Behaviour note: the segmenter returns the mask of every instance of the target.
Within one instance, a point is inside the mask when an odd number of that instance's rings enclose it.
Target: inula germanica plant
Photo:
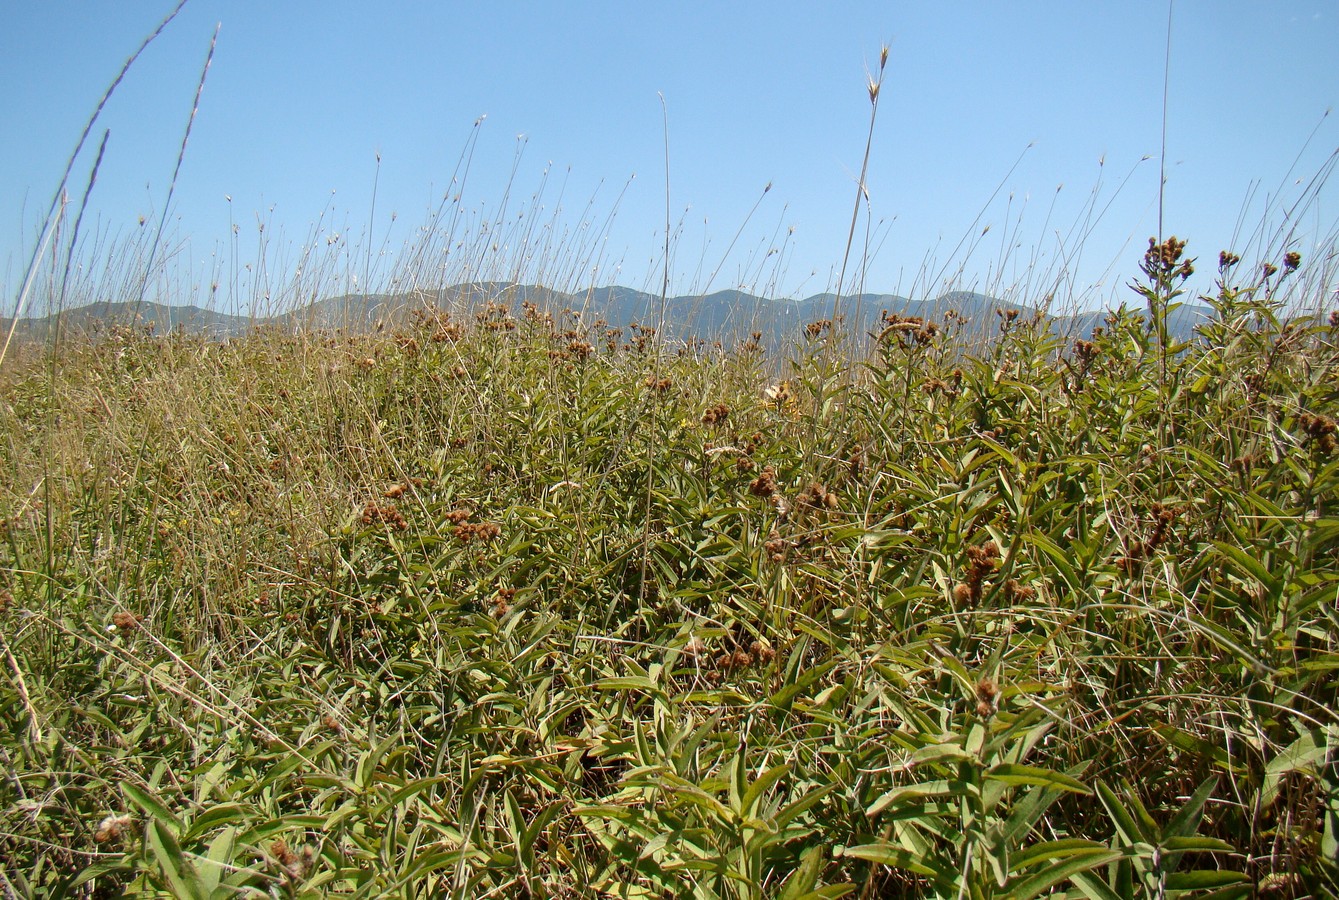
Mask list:
[[[1230,253],[1195,339],[1175,342],[1158,323],[1186,279],[1180,241],[1144,258],[1146,314],[1117,310],[1091,336],[1063,341],[1042,318],[999,314],[995,339],[979,353],[959,348],[956,317],[917,322],[889,312],[850,388],[826,398],[828,431],[816,432],[814,379],[832,323],[809,329],[780,383],[750,349],[683,355],[610,335],[576,315],[506,304],[422,316],[373,335],[264,331],[230,342],[122,328],[64,345],[58,367],[33,354],[13,358],[5,374],[3,573],[4,876],[15,895],[141,894],[676,896],[1289,896],[1333,891],[1339,793],[1335,775],[1336,407],[1337,319],[1289,314],[1266,291],[1306,262],[1286,257],[1269,276],[1235,283]]]
[[[618,327],[520,288],[525,280],[576,289],[584,248],[553,247],[548,261],[499,261],[492,233],[443,213],[387,290],[419,289],[417,313],[343,329],[318,321],[221,339],[124,323],[9,355],[0,374],[0,871],[7,896],[366,897],[1158,897],[1333,896],[1339,847],[1336,595],[1339,590],[1339,315],[1318,305],[1326,284],[1291,247],[1253,267],[1227,249],[1193,337],[1171,327],[1194,278],[1187,242],[1155,239],[1137,267],[1132,301],[1080,336],[1043,314],[1003,305],[982,324],[955,310],[926,318],[888,309],[865,335],[848,308],[802,327],[779,356],[757,337],[718,346],[669,340],[663,320]],[[341,281],[342,250],[325,265],[310,257],[288,289],[299,303]],[[437,278],[446,247],[461,266],[456,294]]]

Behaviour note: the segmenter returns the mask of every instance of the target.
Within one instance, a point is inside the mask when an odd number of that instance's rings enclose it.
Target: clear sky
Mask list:
[[[168,218],[170,266],[198,284],[251,262],[274,271],[295,266],[306,246],[343,248],[351,270],[386,281],[445,194],[461,194],[458,239],[497,216],[535,220],[540,229],[499,228],[500,253],[518,259],[521,241],[560,259],[516,269],[573,287],[615,283],[658,290],[665,215],[664,99],[669,131],[672,293],[733,287],[797,298],[835,287],[847,240],[872,108],[865,83],[885,43],[889,50],[853,259],[867,258],[866,290],[928,295],[945,286],[1119,299],[1157,223],[1167,0],[1111,2],[619,2],[519,3],[190,0],[113,94],[71,177],[72,217],[105,128],[111,134],[83,226],[90,242],[131,237],[158,222],[214,26],[222,26]],[[1178,0],[1172,12],[1164,232],[1188,238],[1207,290],[1219,249],[1281,254],[1280,228],[1313,268],[1335,241],[1339,188],[1306,189],[1339,147],[1339,41],[1339,3]],[[171,0],[0,0],[0,312],[11,312],[37,230],[82,126],[121,65],[173,5]],[[468,181],[451,185],[474,135]],[[231,305],[228,277],[215,304]]]

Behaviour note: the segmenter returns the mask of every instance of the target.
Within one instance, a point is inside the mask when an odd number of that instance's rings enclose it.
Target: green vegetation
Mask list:
[[[1136,301],[1084,341],[1057,338],[1042,319],[1006,312],[983,348],[953,315],[936,323],[890,315],[868,340],[831,321],[812,323],[785,364],[748,344],[722,351],[669,345],[648,325],[614,334],[573,314],[499,302],[453,317],[435,310],[383,335],[265,331],[225,342],[125,327],[8,358],[0,385],[0,756],[0,853],[8,896],[667,897],[1203,897],[1335,895],[1339,811],[1335,666],[1339,666],[1339,316],[1284,317],[1274,293],[1301,265],[1294,253],[1264,272],[1221,256],[1219,287],[1196,343],[1176,345],[1165,326],[1190,267],[1172,238],[1145,255]]]

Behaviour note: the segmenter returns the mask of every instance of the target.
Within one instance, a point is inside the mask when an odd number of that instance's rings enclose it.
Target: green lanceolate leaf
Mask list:
[[[1055,863],[1047,865],[1038,872],[1010,880],[1006,886],[1007,896],[1021,900],[1029,900],[1046,892],[1056,885],[1072,878],[1077,874],[1084,873],[1105,865],[1121,857],[1121,853],[1101,845],[1091,848],[1075,849],[1064,853]]]
[[[749,785],[743,796],[740,811],[741,816],[745,818],[752,818],[757,817],[759,805],[767,791],[790,771],[790,765],[783,763],[764,772]]]
[[[1000,763],[987,770],[984,778],[1012,785],[1028,785],[1044,787],[1067,792],[1090,794],[1091,790],[1081,782],[1068,775],[1039,767],[1010,763]]]
[[[193,864],[185,857],[174,835],[166,825],[155,819],[147,828],[147,839],[153,857],[162,873],[166,885],[175,896],[187,900],[208,900],[210,893]]]
[[[860,859],[897,869],[901,869],[929,878],[938,890],[947,890],[954,883],[956,872],[951,868],[944,870],[938,870],[927,865],[928,860],[901,847],[885,842],[876,842],[849,847],[839,847],[834,850],[834,856]]]
[[[1333,736],[1333,730],[1311,729],[1304,733],[1281,751],[1266,765],[1260,800],[1262,807],[1267,808],[1273,804],[1277,798],[1282,780],[1290,772],[1302,770],[1317,772],[1339,743]]]
[[[120,787],[128,799],[150,816],[151,820],[164,823],[172,828],[174,833],[179,834],[183,828],[181,820],[175,815],[153,794],[129,782],[123,782]]]

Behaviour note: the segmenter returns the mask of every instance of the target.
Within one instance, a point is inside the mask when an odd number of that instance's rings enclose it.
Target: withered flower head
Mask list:
[[[1147,275],[1154,278],[1169,276],[1176,272],[1187,243],[1171,235],[1160,245],[1154,237],[1149,237],[1149,247],[1140,266]],[[1191,269],[1187,270],[1188,263],[1182,269],[1182,277],[1187,277]]]
[[[1000,556],[998,546],[995,541],[991,540],[979,546],[974,545],[966,547],[966,554],[968,561],[965,582],[954,589],[954,597],[960,604],[969,599],[972,603],[979,602],[984,594],[984,579],[998,567]],[[965,598],[960,588],[966,588]]]
[[[108,843],[121,837],[124,832],[130,828],[133,823],[132,817],[128,815],[108,815],[99,824],[93,835],[94,840],[99,843]]]
[[[794,394],[790,382],[787,380],[778,383],[768,388],[764,392],[764,396],[768,403],[780,407],[785,405],[794,399]]]
[[[577,359],[583,361],[589,358],[594,352],[594,347],[590,343],[580,340],[573,340],[568,345],[567,352]]]
[[[360,519],[363,526],[371,526],[375,524],[384,524],[401,531],[408,529],[408,522],[394,505],[379,506],[374,502],[370,502],[365,505]]]
[[[707,426],[714,426],[723,425],[729,417],[730,411],[729,407],[723,403],[719,403],[705,410],[700,420]]]
[[[452,533],[461,543],[470,543],[476,541],[488,541],[500,536],[501,530],[499,524],[488,522],[482,523],[467,523],[455,526]]]
[[[802,504],[817,509],[835,509],[839,503],[838,497],[833,493],[827,490],[826,486],[818,482],[811,482],[805,491],[801,494],[799,499]]]
[[[987,717],[993,714],[997,706],[999,691],[997,684],[989,678],[982,678],[976,686],[976,696],[977,700],[976,711],[981,717]]]
[[[306,843],[295,851],[281,838],[274,841],[269,848],[271,857],[284,874],[282,883],[289,884],[305,879],[313,867],[316,849]]]
[[[1328,454],[1333,453],[1339,444],[1336,440],[1336,432],[1339,427],[1333,419],[1323,415],[1314,415],[1307,413],[1302,413],[1298,418],[1298,423],[1323,453]]]
[[[117,611],[112,618],[112,623],[115,628],[123,632],[127,632],[136,628],[142,620],[142,616],[125,611]]]
[[[774,467],[769,465],[750,483],[750,493],[759,497],[769,497],[779,493],[779,487],[776,481],[776,472]]]

